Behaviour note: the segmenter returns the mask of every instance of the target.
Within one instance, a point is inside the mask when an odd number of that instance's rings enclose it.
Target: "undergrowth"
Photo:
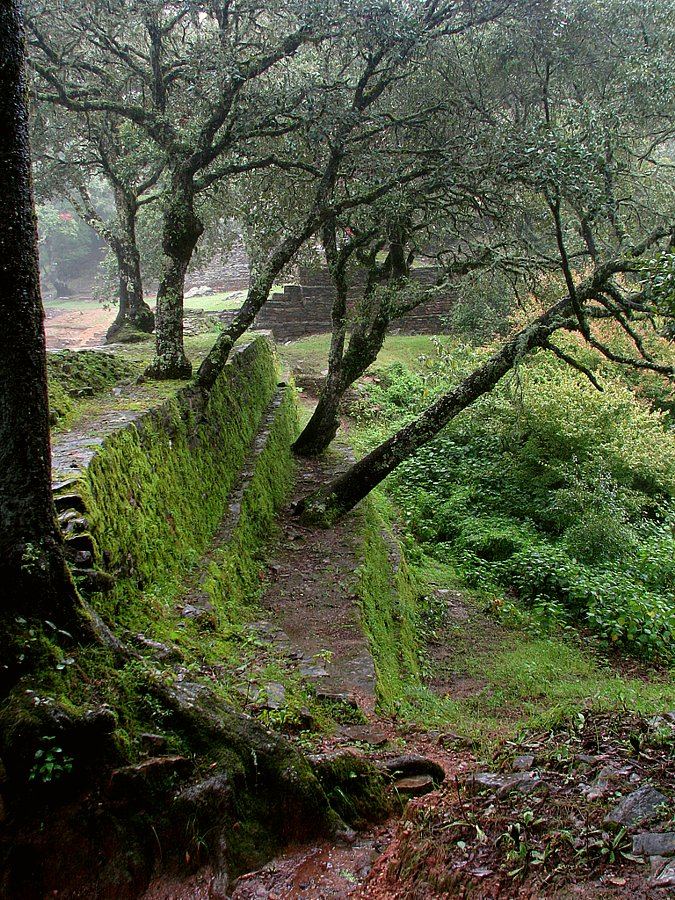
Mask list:
[[[598,362],[587,350],[583,361],[592,362],[605,390],[598,392],[579,374],[551,355],[543,352],[520,364],[512,376],[452,422],[438,437],[397,469],[385,487],[399,508],[412,535],[431,556],[458,568],[466,583],[492,597],[494,608],[505,621],[517,624],[534,616],[544,626],[576,625],[607,646],[621,646],[636,656],[667,664],[675,662],[675,543],[674,539],[675,439],[666,415],[653,409],[632,390],[635,376]],[[433,353],[420,358],[415,371],[397,362],[384,368],[360,385],[351,409],[360,426],[353,435],[360,449],[366,449],[419,412],[435,395],[458,381],[485,356],[486,350],[445,342]]]

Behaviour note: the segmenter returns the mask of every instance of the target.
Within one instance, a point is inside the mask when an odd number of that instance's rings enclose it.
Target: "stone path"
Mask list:
[[[147,410],[122,410],[118,409],[108,411],[94,419],[86,422],[70,431],[55,435],[52,444],[52,477],[53,491],[63,490],[83,475],[92,459],[107,437],[143,416]]]
[[[313,684],[319,697],[340,700],[360,706],[364,712],[373,712],[375,704],[375,668],[366,637],[362,629],[356,589],[355,570],[359,564],[358,545],[359,514],[355,513],[330,530],[303,527],[289,510],[279,518],[280,534],[275,547],[271,549],[269,571],[271,582],[260,603],[269,617],[254,624],[258,633],[285,648],[289,647],[296,660],[296,667],[303,679]],[[298,486],[303,494],[324,483],[349,463],[347,459],[333,456],[331,461],[320,460],[304,463]]]

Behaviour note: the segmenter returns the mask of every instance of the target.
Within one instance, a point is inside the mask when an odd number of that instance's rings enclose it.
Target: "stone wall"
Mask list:
[[[247,289],[249,280],[249,262],[248,255],[241,239],[237,239],[229,251],[226,258],[214,258],[204,264],[195,263],[190,267],[186,276],[185,286],[187,290],[204,286],[215,292],[220,292]]]
[[[335,292],[327,271],[299,268],[298,284],[286,284],[283,291],[272,295],[256,318],[254,327],[271,331],[277,341],[291,341],[308,335],[331,331],[331,310]],[[448,330],[447,320],[452,304],[452,296],[449,292],[421,305],[410,314],[392,322],[389,332],[407,334],[443,333]],[[425,284],[433,284],[436,278],[436,270],[430,266],[417,268],[412,271],[413,280]],[[363,283],[356,285],[351,297],[352,306],[363,288]]]

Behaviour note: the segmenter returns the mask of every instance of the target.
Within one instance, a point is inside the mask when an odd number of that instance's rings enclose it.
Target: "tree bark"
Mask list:
[[[327,260],[336,290],[336,296],[332,309],[332,333],[327,376],[321,391],[317,405],[310,419],[291,449],[298,455],[304,457],[318,456],[326,450],[335,437],[339,428],[339,411],[342,400],[347,390],[368,368],[376,359],[383,345],[390,320],[389,309],[377,297],[376,288],[387,281],[391,273],[390,257],[383,266],[378,266],[374,257],[358,315],[346,351],[345,346],[347,323],[347,304],[348,288],[345,270],[347,259],[339,259],[333,235],[332,245],[324,239]]]
[[[0,6],[0,128],[0,194],[4,200],[4,214],[0,235],[0,266],[2,289],[0,308],[0,540],[0,581],[2,593],[0,632],[5,640],[18,628],[16,618],[33,619],[44,617],[71,626],[80,603],[64,559],[63,544],[52,501],[50,444],[45,341],[39,279],[36,226],[32,190],[24,66],[24,25],[19,0],[10,0]],[[8,679],[12,661],[4,655],[0,680]]]
[[[156,356],[145,372],[149,377],[159,379],[186,379],[192,376],[192,366],[184,353],[183,332],[183,312],[185,275],[195,248],[205,228],[194,210],[194,188],[192,174],[179,170],[173,173],[168,205],[163,216],[163,249],[164,255],[163,272],[157,296],[156,311]]]
[[[123,190],[117,189],[115,193],[115,202],[121,236],[110,242],[117,261],[119,274],[119,307],[117,317],[107,332],[106,341],[113,342],[125,324],[129,324],[141,332],[150,333],[154,330],[155,322],[154,313],[144,301],[140,257],[136,241],[136,224],[137,206],[134,200],[124,195]]]
[[[334,438],[339,428],[339,409],[341,400],[344,394],[343,379],[343,358],[347,327],[347,310],[348,288],[345,269],[347,260],[341,259],[338,253],[335,224],[333,220],[324,227],[323,238],[324,249],[330,273],[337,292],[331,310],[332,327],[327,376],[321,391],[317,405],[309,421],[291,448],[299,456],[309,457],[318,455],[324,451]]]
[[[296,509],[306,520],[329,526],[351,509],[403,462],[435,437],[453,418],[483,395],[491,391],[504,375],[512,369],[517,360],[538,346],[543,346],[550,335],[568,322],[568,315],[572,308],[570,299],[566,297],[504,344],[501,349],[466,378],[455,388],[441,397],[421,415],[377,447],[331,483],[308,497]]]

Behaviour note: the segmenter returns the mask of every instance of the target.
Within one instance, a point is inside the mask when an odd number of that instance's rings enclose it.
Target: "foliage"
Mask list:
[[[413,533],[437,559],[458,563],[471,584],[502,596],[497,605],[504,615],[515,613],[514,598],[550,622],[572,622],[589,629],[607,644],[620,644],[647,658],[672,660],[675,643],[673,505],[675,486],[675,442],[662,414],[650,410],[607,366],[602,372],[603,392],[598,392],[580,375],[549,354],[540,354],[519,368],[511,380],[462,415],[390,477],[390,489]],[[391,367],[375,382],[361,385],[361,400],[354,407],[362,422],[401,423],[413,414],[424,391],[436,391],[458,379],[474,353],[459,345],[440,354],[430,376],[428,360],[422,360],[418,374]],[[368,441],[376,440],[377,428],[369,427]]]
[[[134,366],[120,358],[107,353],[89,350],[74,351],[64,350],[49,355],[47,359],[48,364],[50,423],[52,427],[63,428],[68,424],[74,411],[73,398],[102,394],[122,379],[130,377],[135,371]]]
[[[73,763],[73,758],[64,752],[63,748],[57,744],[55,736],[47,735],[42,738],[41,746],[34,753],[34,763],[29,774],[29,780],[47,783],[59,780],[72,771]]]

